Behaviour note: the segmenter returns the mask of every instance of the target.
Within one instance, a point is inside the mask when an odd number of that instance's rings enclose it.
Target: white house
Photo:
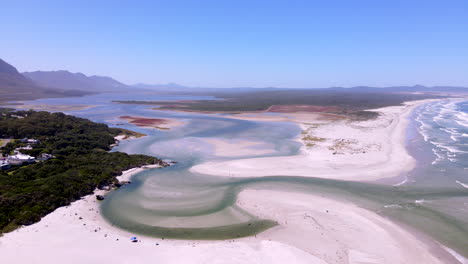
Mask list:
[[[0,160],[0,170],[6,170],[10,168],[11,168],[11,164],[6,160]]]
[[[32,139],[24,138],[20,140],[20,141],[24,143],[35,144],[39,144],[40,142],[40,141],[36,139]]]
[[[41,142],[39,140],[35,139],[29,139],[28,138],[27,143],[32,144],[38,144]]]
[[[35,162],[35,158],[28,155],[19,153],[20,154],[18,154],[11,156],[8,157],[8,162],[13,165],[21,165],[24,163],[33,163]]]
[[[21,154],[21,150],[32,150],[33,148],[32,146],[28,144],[26,147],[21,147],[14,149],[14,153],[15,155],[17,154]]]
[[[54,157],[53,155],[47,153],[44,153],[40,154],[40,155],[36,157],[36,159],[42,161],[46,161]]]

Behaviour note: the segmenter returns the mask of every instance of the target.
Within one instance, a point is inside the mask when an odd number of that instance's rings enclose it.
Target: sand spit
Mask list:
[[[372,110],[381,114],[377,119],[367,121],[329,120],[325,120],[321,114],[294,113],[289,115],[294,117],[303,129],[303,134],[297,139],[304,143],[300,155],[279,157],[265,157],[209,162],[194,166],[191,170],[195,172],[213,175],[237,177],[283,176],[298,176],[328,178],[358,181],[371,181],[398,176],[403,172],[411,170],[415,166],[415,161],[406,151],[404,143],[408,117],[414,108],[431,100],[409,102],[402,106],[395,106]],[[298,116],[304,120],[297,120]]]
[[[455,259],[435,242],[421,241],[408,231],[387,219],[372,212],[349,203],[335,200],[320,196],[300,193],[263,190],[247,190],[240,193],[237,204],[247,210],[260,217],[277,221],[279,225],[257,236],[258,239],[278,241],[302,250],[328,263],[456,263]]]
[[[214,154],[219,157],[236,157],[256,155],[264,155],[274,153],[271,149],[272,145],[261,142],[241,140],[231,139],[225,139],[225,140],[217,138],[210,138],[205,140],[207,142],[214,146]]]
[[[121,116],[118,118],[125,120],[134,125],[141,127],[147,127],[161,129],[168,129],[179,126],[183,124],[184,123],[178,120],[169,119],[155,118],[142,117],[126,116]]]

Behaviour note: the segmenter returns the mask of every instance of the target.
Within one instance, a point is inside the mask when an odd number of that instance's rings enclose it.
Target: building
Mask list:
[[[25,146],[27,147],[20,147],[15,149],[16,151],[23,150],[31,150],[34,148],[30,145]]]
[[[53,158],[53,155],[45,153],[43,153],[36,157],[36,159],[40,161],[45,161],[50,159]]]
[[[36,139],[32,139],[24,138],[20,140],[22,143],[35,144],[39,144],[40,142],[40,141]]]
[[[6,160],[0,160],[0,170],[6,170],[11,168],[11,164]]]
[[[41,142],[39,140],[35,139],[29,139],[28,138],[27,143],[32,144],[38,144]]]
[[[21,165],[24,163],[29,163],[27,164],[33,163],[35,162],[35,158],[28,155],[19,153],[20,154],[12,155],[14,156],[9,156],[7,160],[11,165]]]

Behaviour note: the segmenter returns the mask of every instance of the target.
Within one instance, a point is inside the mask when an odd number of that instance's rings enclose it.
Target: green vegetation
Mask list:
[[[10,112],[14,110],[13,108],[6,108],[0,107],[0,114],[2,114]]]
[[[319,142],[323,142],[326,141],[326,138],[317,137],[310,135],[306,134],[308,133],[304,131],[302,133],[303,136],[302,139],[306,146],[308,147],[312,147],[316,145],[318,141]]]
[[[127,139],[129,137],[133,137],[137,138],[142,137],[147,135],[142,133],[141,133],[125,129],[121,128],[111,128],[118,131],[120,135],[125,135],[124,139]]]
[[[317,137],[309,135],[307,135],[303,137],[302,140],[307,141],[320,142],[324,142],[326,139],[325,138]]]
[[[21,225],[28,225],[38,221],[42,217],[61,206],[67,205],[85,195],[91,194],[94,190],[117,182],[116,177],[124,171],[131,168],[151,164],[166,164],[159,159],[143,155],[132,155],[116,152],[107,152],[114,141],[114,136],[124,133],[130,133],[126,130],[113,128],[84,119],[59,113],[38,112],[30,111],[7,112],[0,115],[0,136],[14,138],[30,138],[39,139],[41,143],[34,145],[34,149],[23,152],[33,155],[41,153],[52,153],[56,158],[47,161],[21,167],[16,166],[7,171],[0,171],[0,233],[10,231]],[[18,140],[9,143],[1,149],[4,153],[24,144]]]
[[[440,98],[440,96],[427,94],[394,93],[374,92],[351,92],[343,90],[311,89],[281,90],[280,89],[269,90],[242,92],[235,93],[229,92],[215,91],[202,95],[209,95],[224,99],[223,100],[171,101],[113,101],[117,103],[134,104],[159,105],[161,109],[170,109],[175,110],[219,112],[258,111],[264,111],[274,105],[303,105],[326,106],[335,106],[341,110],[336,110],[329,112],[332,113],[346,115],[358,120],[375,118],[378,114],[374,112],[363,110],[395,105],[399,105],[403,102],[430,98]]]

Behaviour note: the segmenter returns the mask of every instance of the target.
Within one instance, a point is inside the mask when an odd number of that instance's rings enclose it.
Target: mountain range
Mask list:
[[[61,70],[59,71],[45,71],[25,72],[22,74],[39,85],[52,88],[72,90],[79,90],[95,92],[127,91],[133,88],[109,77],[101,76],[87,76],[81,73],[72,73],[68,71]]]
[[[87,94],[82,91],[58,89],[55,89],[39,85],[30,79],[19,73],[17,69],[11,65],[0,59],[0,101],[23,100],[28,100],[40,98],[51,97],[79,96]]]
[[[0,101],[8,101],[29,100],[41,98],[81,96],[89,94],[105,92],[125,92],[134,88],[109,77],[101,76],[87,76],[81,73],[73,73],[66,71],[40,71],[20,73],[15,67],[0,59]]]
[[[173,83],[163,84],[143,84],[141,83],[130,86],[122,83],[110,77],[102,76],[87,76],[81,73],[72,73],[68,71],[61,70],[57,71],[37,71],[20,73],[15,67],[0,59],[0,101],[27,100],[52,97],[59,97],[82,96],[88,94],[107,92],[126,92],[134,90],[142,90],[169,93],[202,93],[208,95],[213,92],[226,94],[244,92],[249,92],[271,90],[298,90],[291,88],[257,88],[243,87],[223,89],[196,87],[188,87]],[[442,86],[428,87],[420,85],[413,86],[405,86],[378,88],[374,87],[362,86],[347,88],[339,87],[312,89],[318,92],[340,91],[357,93],[380,92],[394,92],[415,93],[419,92],[446,93],[467,93],[468,89],[463,87]]]

